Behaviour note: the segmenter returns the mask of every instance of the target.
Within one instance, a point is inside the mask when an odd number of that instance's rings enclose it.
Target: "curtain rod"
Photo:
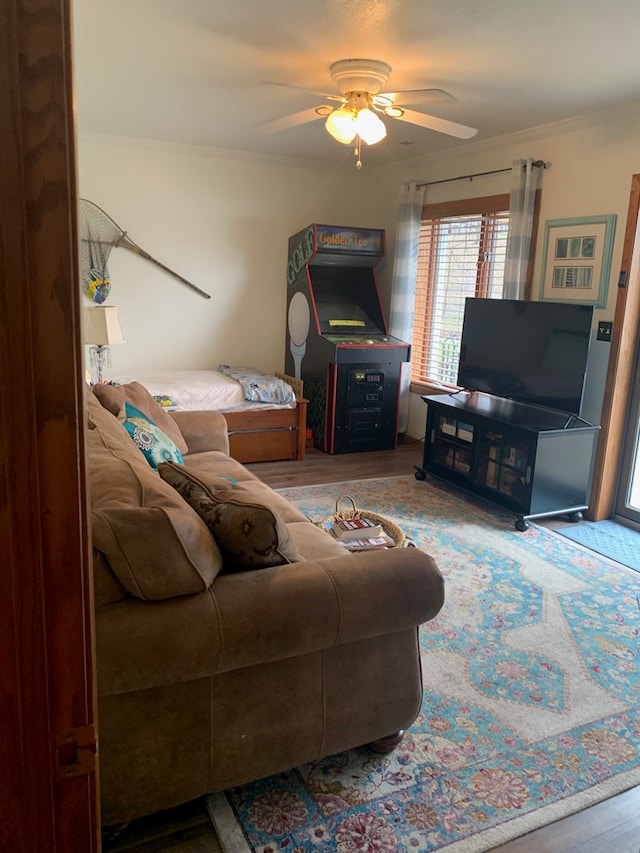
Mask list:
[[[493,170],[445,179],[429,182],[425,182],[416,184],[416,188],[421,188],[461,180],[471,180],[476,177],[498,174],[512,171],[512,167],[494,170]],[[545,162],[541,160],[532,161],[532,166],[540,168],[546,168]]]

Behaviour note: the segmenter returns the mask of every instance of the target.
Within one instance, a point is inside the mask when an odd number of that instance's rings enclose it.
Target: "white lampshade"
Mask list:
[[[364,142],[370,145],[374,144],[380,141],[385,137],[387,133],[385,124],[381,120],[372,110],[365,108],[359,111],[356,118],[355,123],[356,132]]]
[[[85,307],[84,312],[84,337],[85,343],[100,346],[124,343],[125,339],[117,308],[113,306],[103,307]]]
[[[350,144],[356,136],[356,122],[354,110],[348,107],[342,107],[331,112],[327,118],[325,125],[328,132],[338,141],[344,144]]]

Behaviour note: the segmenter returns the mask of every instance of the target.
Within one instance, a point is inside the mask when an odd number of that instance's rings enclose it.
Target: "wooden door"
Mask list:
[[[611,518],[614,514],[616,491],[624,441],[629,398],[632,391],[634,356],[640,330],[640,174],[633,174],[631,184],[612,335],[601,420],[601,428],[594,466],[594,474],[588,518],[595,521]]]
[[[92,630],[83,437],[83,379],[77,253],[75,153],[71,61],[70,0],[5,0],[0,21],[0,390],[0,578],[0,789],[1,793],[0,848],[15,853],[93,851],[99,848],[95,761],[93,756],[94,692],[92,668]]]

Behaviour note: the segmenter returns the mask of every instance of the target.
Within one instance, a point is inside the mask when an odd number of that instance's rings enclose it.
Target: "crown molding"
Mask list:
[[[402,160],[397,160],[377,165],[368,164],[367,172],[359,173],[363,179],[406,179],[407,174],[427,168],[432,163],[442,164],[443,160],[456,159],[461,156],[472,156],[495,152],[497,148],[508,148],[537,142],[550,137],[588,129],[598,126],[636,118],[640,119],[640,100],[634,100],[596,111],[510,133],[453,145],[449,148]],[[261,154],[235,149],[225,149],[202,145],[197,145],[91,132],[78,132],[78,142],[102,143],[143,150],[152,150],[186,156],[229,160],[257,164],[336,172],[335,169],[353,170],[353,161],[351,157],[342,160],[338,157],[325,159],[275,154]]]
[[[391,168],[395,174],[404,175],[409,171],[424,167],[433,162],[442,163],[444,159],[455,158],[461,155],[471,156],[495,151],[496,147],[512,147],[539,141],[551,137],[589,129],[602,125],[636,118],[640,120],[640,100],[634,100],[589,113],[571,117],[555,122],[536,126],[519,131],[456,145],[444,151],[433,152],[395,163]],[[384,174],[389,177],[389,167],[376,167],[377,176]]]
[[[295,157],[291,155],[263,154],[236,149],[224,149],[207,146],[109,134],[78,131],[77,138],[80,143],[99,143],[150,151],[155,151],[185,156],[215,159],[223,159],[260,164],[301,168],[306,169],[335,171],[337,163],[333,160],[320,160],[316,158]],[[348,159],[349,165],[352,165],[352,160]],[[343,164],[338,163],[338,169]]]

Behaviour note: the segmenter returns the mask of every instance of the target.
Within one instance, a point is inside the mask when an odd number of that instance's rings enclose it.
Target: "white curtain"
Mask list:
[[[414,183],[403,183],[400,188],[392,281],[389,327],[390,334],[404,341],[411,342],[413,331],[414,305],[420,224],[426,186],[419,187]],[[408,420],[409,406],[410,363],[403,363],[401,374],[400,397],[398,428],[399,433],[406,432]]]
[[[526,276],[529,259],[536,191],[539,184],[542,167],[534,164],[533,158],[512,161],[512,181],[510,193],[510,207],[503,289],[503,297],[509,299],[524,299]]]

